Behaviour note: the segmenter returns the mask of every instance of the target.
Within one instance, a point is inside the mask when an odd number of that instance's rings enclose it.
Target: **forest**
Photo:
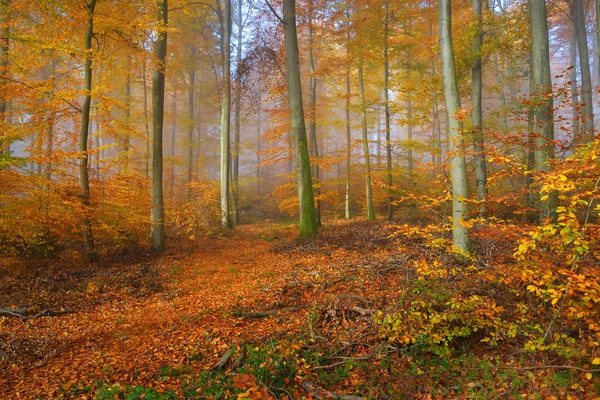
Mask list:
[[[600,399],[600,137],[595,133],[600,96],[600,0],[0,0],[0,399],[342,399]]]

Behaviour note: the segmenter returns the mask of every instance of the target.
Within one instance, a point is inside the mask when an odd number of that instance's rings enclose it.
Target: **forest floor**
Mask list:
[[[566,360],[529,357],[516,347],[484,347],[477,333],[458,341],[451,355],[438,355],[383,339],[378,329],[377,310],[393,308],[406,289],[416,287],[416,273],[409,262],[422,250],[405,251],[411,243],[400,244],[392,236],[394,228],[383,223],[354,222],[337,224],[324,228],[316,241],[294,241],[295,227],[267,224],[242,226],[226,237],[201,239],[172,249],[164,256],[104,267],[41,268],[36,270],[5,271],[0,280],[0,308],[24,315],[0,317],[0,398],[94,398],[105,399],[220,398],[259,399],[336,398],[349,400],[365,398],[599,398],[600,379],[575,369],[546,369],[545,363],[562,363]],[[500,367],[514,361],[515,368]]]

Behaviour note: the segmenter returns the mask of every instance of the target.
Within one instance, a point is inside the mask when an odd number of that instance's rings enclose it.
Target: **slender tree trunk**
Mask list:
[[[146,74],[146,63],[145,60],[143,64],[142,77],[143,82],[144,102],[144,122],[146,135],[145,136],[145,173],[145,177],[148,178],[149,177],[151,156],[150,149],[150,145],[151,141],[149,125],[148,100],[148,92]]]
[[[196,75],[195,70],[191,69],[188,72],[189,85],[188,92],[188,115],[187,138],[187,151],[186,168],[187,172],[186,177],[186,183],[188,184],[187,191],[187,200],[188,202],[192,200],[192,191],[190,186],[189,186],[192,181],[194,169],[194,128],[195,100],[195,83]]]
[[[594,120],[591,75],[587,39],[587,35],[584,11],[584,7],[583,0],[572,0],[572,16],[574,23],[574,27],[579,57],[579,64],[581,76],[581,80],[582,118],[582,128],[581,132],[582,138],[586,141],[593,139],[594,131]]]
[[[83,234],[85,249],[85,259],[87,263],[95,262],[96,257],[92,231],[92,226],[90,214],[90,199],[88,142],[91,102],[92,78],[92,41],[94,30],[93,20],[96,0],[90,0],[87,6],[87,13],[85,42],[84,87],[85,93],[81,110],[82,116],[79,144],[80,158],[79,162],[80,176],[80,182],[82,194],[82,203],[84,216],[83,221]]]
[[[347,65],[346,76],[346,94],[345,105],[346,127],[346,174],[345,197],[345,219],[348,220],[351,218],[350,206],[351,174],[351,151],[352,147],[351,136],[350,109],[350,67]]]
[[[549,171],[549,161],[554,158],[554,145],[553,106],[552,85],[549,52],[548,26],[545,0],[529,0],[532,49],[532,73],[534,90],[533,94],[542,104],[535,109],[535,137],[534,164],[536,172]],[[541,220],[554,215],[557,201],[557,193],[550,193],[547,202],[538,201]]]
[[[312,164],[312,176],[316,186],[320,184],[320,172],[318,162],[319,153],[316,130],[316,107],[317,83],[315,74],[314,51],[313,53],[314,42],[313,21],[312,23],[313,13],[313,1],[309,0],[308,31],[308,39],[309,43],[308,50],[308,58],[310,78],[309,81],[310,92],[309,99],[309,113],[310,117],[309,122],[309,155],[315,161]],[[314,194],[317,198],[316,203],[316,210],[317,226],[321,227],[321,205],[318,197],[320,193],[318,186],[314,187]]]
[[[130,137],[129,132],[131,124],[131,56],[129,56],[127,62],[127,71],[125,93],[125,130],[123,140],[123,146],[122,150],[124,154],[124,172],[127,173],[129,172],[129,167]]]
[[[464,151],[464,140],[462,134],[462,123],[457,119],[456,114],[461,108],[456,76],[451,27],[451,0],[438,0],[439,38],[440,53],[442,62],[442,75],[444,87],[444,93],[448,123],[448,147],[451,164],[451,179],[452,201],[453,243],[455,247],[464,252],[471,252],[472,248],[468,230],[463,221],[468,212],[467,200],[469,196]]]
[[[7,104],[8,102],[4,95],[5,90],[3,87],[6,83],[6,79],[1,79],[8,76],[9,56],[9,38],[10,34],[9,27],[9,11],[10,0],[6,0],[1,2],[0,3],[0,121],[3,125],[3,129],[6,129],[8,121],[7,114]],[[0,140],[0,154],[6,157],[10,156],[10,141],[4,142]]]
[[[384,4],[385,9],[384,30],[384,85],[384,103],[385,125],[386,173],[388,190],[387,188],[387,210],[388,208],[387,218],[389,221],[393,220],[394,211],[393,202],[394,201],[392,189],[393,185],[392,164],[391,131],[389,97],[389,45],[388,41],[389,37],[389,0],[386,0]]]
[[[262,117],[262,98],[261,81],[259,76],[258,85],[258,92],[257,96],[258,100],[257,121],[257,133],[256,140],[257,144],[256,161],[256,171],[257,189],[257,193],[260,198],[262,196],[261,191],[261,137],[262,133],[261,129]]]
[[[163,191],[163,133],[164,111],[165,77],[165,69],[167,46],[168,6],[167,0],[158,0],[158,15],[157,20],[159,28],[155,50],[155,54],[157,63],[153,74],[152,97],[153,116],[152,131],[152,206],[151,210],[152,236],[153,249],[162,253],[165,249],[164,216]]]
[[[529,84],[529,104],[527,114],[528,125],[527,146],[527,170],[532,173],[535,169],[535,110],[532,104],[532,99],[535,94],[535,85],[533,79],[532,64],[531,57],[530,55],[529,65],[530,63]],[[536,203],[536,199],[534,183],[534,177],[531,173],[527,174],[526,182],[528,190],[527,201],[528,206],[533,209]]]
[[[172,121],[171,122],[171,130],[170,149],[169,153],[170,163],[170,171],[169,188],[169,192],[171,200],[173,199],[174,195],[175,168],[175,155],[177,123],[177,97],[176,82],[174,82],[173,96],[171,108]]]
[[[284,26],[284,36],[286,53],[287,75],[289,104],[292,127],[292,132],[297,171],[297,181],[300,215],[300,235],[304,237],[316,236],[317,230],[317,221],[314,198],[310,162],[306,134],[299,63],[299,57],[296,22],[295,0],[284,0],[282,21]]]
[[[223,228],[228,229],[232,226],[230,213],[231,209],[230,204],[230,128],[231,98],[231,69],[230,50],[232,18],[231,17],[231,0],[224,0],[224,7],[221,14],[221,22],[222,64],[223,76],[221,102],[222,100],[221,113],[221,127],[220,131],[221,153],[220,179],[221,189],[221,224]],[[216,2],[220,4],[219,0]]]
[[[596,31],[597,57],[598,81],[598,85],[600,85],[600,0],[596,0],[595,2],[596,12]]]
[[[407,162],[408,171],[411,181],[413,177],[414,163],[412,146],[413,144],[413,134],[412,111],[412,102],[410,98],[411,94],[412,93],[408,93],[409,98],[407,102],[407,137],[409,146],[407,152]]]
[[[483,41],[482,22],[482,0],[473,0],[473,11],[476,25],[475,32],[472,42],[472,48],[474,55],[472,67],[472,110],[471,114],[474,148],[474,157],[476,181],[476,188],[477,198],[480,202],[479,211],[481,215],[485,215],[486,209],[485,203],[487,196],[487,172],[485,156],[483,132],[482,91],[483,84],[482,77],[482,53],[481,55]]]
[[[237,16],[238,18],[238,44],[236,52],[236,62],[237,70],[235,96],[235,103],[234,138],[232,146],[233,163],[232,168],[232,221],[234,225],[239,224],[239,169],[240,151],[241,103],[241,93],[242,89],[241,82],[241,62],[243,41],[242,40],[243,31],[242,18],[242,0],[238,0]]]
[[[362,136],[364,157],[365,169],[365,187],[366,195],[367,217],[368,220],[375,220],[375,214],[372,195],[371,172],[370,152],[369,148],[366,105],[364,83],[363,59],[359,59],[359,64],[358,71],[359,87],[361,99],[361,116]]]
[[[572,119],[574,138],[577,141],[580,137],[580,124],[578,92],[577,75],[577,42],[575,36],[573,36],[570,46],[570,60],[571,68],[570,72],[571,92],[572,115]]]

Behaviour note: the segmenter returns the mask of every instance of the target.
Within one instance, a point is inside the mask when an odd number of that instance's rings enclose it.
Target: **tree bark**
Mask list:
[[[258,89],[257,100],[258,104],[257,117],[257,134],[256,139],[257,143],[256,160],[256,171],[257,189],[257,193],[260,198],[261,196],[261,141],[261,137],[262,133],[261,129],[262,119],[262,94],[261,81],[259,76],[258,85]]]
[[[152,125],[152,206],[151,211],[152,235],[152,245],[154,250],[160,252],[164,252],[165,248],[164,215],[163,190],[163,133],[164,111],[165,77],[165,72],[167,45],[168,7],[168,0],[158,0],[158,13],[157,20],[159,28],[155,50],[156,66],[153,74],[152,95],[152,106],[153,108]]]
[[[385,125],[385,138],[386,160],[386,173],[388,189],[387,190],[387,209],[388,207],[387,219],[392,222],[394,213],[392,188],[393,186],[392,164],[391,131],[389,99],[389,45],[388,41],[389,37],[389,0],[386,0],[384,5],[385,9],[384,32],[384,50],[384,103]]]
[[[593,139],[594,133],[594,118],[593,107],[592,88],[590,66],[584,10],[583,0],[572,0],[572,15],[577,46],[579,57],[579,64],[581,76],[581,99],[583,104],[581,108],[582,114],[581,113],[582,124],[580,133],[584,142]]]
[[[531,36],[532,45],[531,64],[533,83],[533,94],[541,103],[535,110],[535,117],[536,123],[534,127],[535,136],[534,165],[536,172],[549,171],[549,161],[554,158],[554,142],[553,104],[551,72],[550,67],[548,29],[545,0],[529,0]],[[551,193],[545,202],[537,200],[541,220],[554,215],[557,201],[557,193]]]
[[[311,237],[317,235],[317,222],[313,191],[311,171],[306,134],[302,96],[296,21],[295,0],[284,0],[282,21],[284,26],[284,36],[286,53],[287,75],[289,104],[292,127],[292,133],[297,171],[297,183],[299,202],[300,226],[300,235],[304,237]]]
[[[320,171],[317,161],[319,154],[316,130],[316,107],[317,85],[315,73],[315,68],[313,48],[314,46],[313,17],[313,0],[309,0],[308,31],[308,57],[310,78],[309,81],[310,92],[309,99],[309,112],[310,116],[309,123],[309,156],[315,161],[312,164],[312,176],[316,185],[320,185]],[[314,194],[317,198],[316,203],[316,210],[317,226],[321,227],[321,204],[318,198],[319,194],[318,186],[314,188]]]
[[[79,143],[80,158],[79,162],[81,195],[84,216],[83,221],[83,234],[85,250],[85,259],[87,263],[95,262],[96,257],[95,248],[93,239],[91,217],[90,216],[90,198],[88,142],[90,116],[91,102],[92,78],[92,41],[94,30],[93,18],[96,4],[96,0],[90,0],[87,6],[87,10],[86,31],[84,45],[85,53],[84,76],[84,89],[85,93],[81,110],[82,116]]]
[[[577,73],[577,43],[576,39],[574,35],[571,41],[570,46],[570,62],[571,66],[570,75],[571,97],[572,113],[572,120],[574,139],[575,140],[579,139],[580,135],[580,124],[578,92]]]
[[[0,2],[0,78],[8,77],[9,55],[9,40],[10,32],[8,22],[9,24],[9,8],[10,0]],[[7,116],[7,100],[3,94],[4,94],[5,89],[1,87],[6,84],[6,79],[0,79],[0,120],[4,126],[3,128],[7,126],[8,119]],[[5,143],[4,140],[0,140],[0,155],[6,157],[10,157],[10,142],[7,137]]]
[[[463,221],[468,212],[467,200],[469,196],[464,151],[464,140],[462,136],[462,124],[456,114],[461,108],[456,76],[451,27],[451,0],[438,0],[438,23],[440,52],[442,63],[442,74],[448,126],[448,147],[451,164],[451,175],[453,238],[453,243],[456,248],[464,252],[471,252],[472,248],[468,230]]]
[[[376,220],[373,203],[371,177],[371,168],[369,144],[368,137],[366,103],[365,97],[364,78],[364,69],[363,60],[360,58],[358,70],[359,86],[361,101],[361,119],[362,135],[365,170],[365,188],[366,196],[367,218],[369,220]]]
[[[471,114],[473,139],[474,145],[474,157],[476,181],[476,188],[477,198],[480,203],[479,210],[480,214],[484,215],[486,211],[486,207],[485,203],[487,196],[487,172],[485,156],[483,132],[482,91],[483,84],[482,77],[482,53],[481,55],[483,40],[482,21],[482,0],[473,0],[473,10],[476,27],[474,36],[472,40],[472,48],[474,56],[472,67],[472,110]]]
[[[346,174],[345,197],[345,219],[348,220],[351,218],[350,205],[351,195],[350,191],[351,189],[351,150],[352,146],[351,139],[350,108],[350,67],[347,65],[346,76],[346,94],[345,105],[346,127]]]
[[[174,198],[175,165],[175,150],[177,126],[177,82],[176,79],[173,83],[173,88],[171,110],[172,119],[171,122],[171,128],[170,149],[168,155],[170,159],[170,171],[169,188],[169,192],[171,200]]]
[[[194,168],[194,128],[195,100],[195,84],[196,74],[194,69],[190,69],[188,72],[189,85],[188,90],[188,115],[187,138],[187,149],[186,168],[187,172],[186,177],[186,183],[188,184],[187,191],[187,202],[192,201],[192,191],[190,185],[192,181]]]
[[[231,0],[224,0],[224,8],[220,11],[221,27],[222,69],[223,70],[222,93],[221,98],[222,104],[221,108],[220,149],[221,154],[220,177],[221,192],[220,196],[221,212],[221,224],[223,228],[228,229],[232,226],[230,213],[231,209],[230,204],[230,127],[231,101],[231,69],[230,50],[232,18],[231,17]],[[217,0],[218,6],[220,10],[220,0]]]
[[[235,103],[234,138],[232,146],[233,163],[232,168],[232,223],[235,225],[239,224],[239,169],[240,151],[241,103],[241,92],[242,88],[241,81],[241,75],[242,39],[243,30],[242,17],[242,0],[238,0],[237,16],[238,18],[238,43],[236,51],[236,62],[237,70],[235,96]]]

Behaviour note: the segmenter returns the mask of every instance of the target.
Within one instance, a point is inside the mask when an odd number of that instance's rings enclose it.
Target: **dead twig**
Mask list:
[[[255,319],[264,318],[283,312],[288,312],[295,311],[309,307],[310,304],[301,305],[273,310],[261,312],[234,313],[233,316],[240,318]]]

